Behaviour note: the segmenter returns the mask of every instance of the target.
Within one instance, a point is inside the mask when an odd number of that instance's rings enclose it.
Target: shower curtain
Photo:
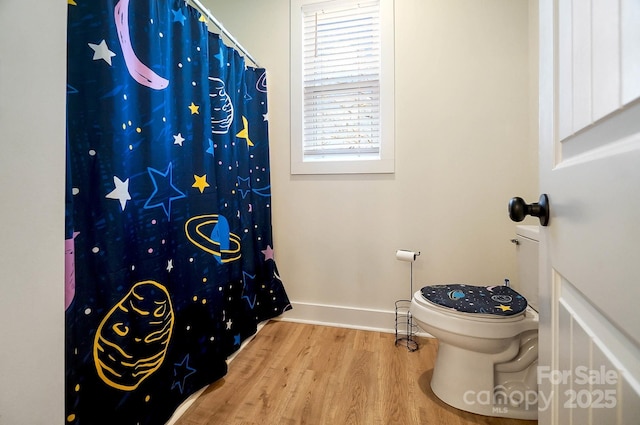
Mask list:
[[[238,52],[225,46],[218,36],[207,31],[205,16],[181,0],[68,0],[67,177],[66,236],[66,424],[164,424],[184,398],[226,374],[226,358],[256,331],[257,324],[291,308],[277,271],[272,240],[267,96],[265,70],[247,67]]]

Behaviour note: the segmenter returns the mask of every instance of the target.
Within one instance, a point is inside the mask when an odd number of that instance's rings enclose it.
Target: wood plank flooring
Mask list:
[[[394,334],[276,321],[270,321],[258,334],[233,360],[225,377],[208,387],[178,421],[176,425],[343,425],[351,424],[374,425],[406,424],[461,425],[475,424],[492,425],[532,425],[538,422],[480,416],[458,410],[443,403],[431,392],[429,384],[437,350],[437,340],[420,338],[420,349],[411,353],[403,346],[394,346]]]

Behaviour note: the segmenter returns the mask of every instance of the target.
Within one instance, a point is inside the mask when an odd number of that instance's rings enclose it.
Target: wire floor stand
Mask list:
[[[404,345],[411,352],[418,350],[419,345],[416,339],[416,333],[418,329],[417,325],[414,324],[410,310],[411,300],[397,300],[395,303],[395,346]]]
[[[410,293],[409,299],[403,299],[395,301],[395,346],[404,345],[411,352],[418,350],[419,345],[416,339],[416,335],[418,327],[413,321],[412,315],[410,309],[411,303],[411,299],[413,296],[413,263],[416,257],[420,255],[420,251],[416,253],[413,253],[413,261],[410,262]]]

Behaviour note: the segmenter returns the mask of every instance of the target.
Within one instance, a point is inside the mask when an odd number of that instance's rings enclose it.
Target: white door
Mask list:
[[[640,424],[640,99],[640,0],[540,0],[540,191],[548,194],[551,214],[548,227],[541,227],[540,297],[539,400],[541,424],[576,425]]]

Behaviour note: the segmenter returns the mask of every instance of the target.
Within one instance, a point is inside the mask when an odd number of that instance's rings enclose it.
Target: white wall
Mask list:
[[[0,158],[0,293],[0,425],[47,425],[64,423],[64,168],[65,150],[66,30],[66,1],[51,2],[15,0],[2,0],[0,4],[0,131],[2,143]]]
[[[268,71],[275,260],[295,308],[288,317],[353,325],[392,328],[392,316],[379,311],[393,311],[395,299],[409,297],[409,266],[394,259],[395,249],[404,248],[423,252],[414,266],[414,290],[424,285],[445,282],[465,282],[475,284],[500,284],[506,276],[515,279],[515,250],[510,242],[516,226],[508,219],[507,202],[513,196],[522,196],[528,201],[537,201],[537,160],[536,103],[530,100],[529,72],[537,67],[529,65],[529,4],[527,0],[395,0],[396,172],[392,175],[293,176],[289,172],[289,1],[282,0],[206,0],[207,7]],[[535,219],[528,218],[524,223],[535,224]]]

